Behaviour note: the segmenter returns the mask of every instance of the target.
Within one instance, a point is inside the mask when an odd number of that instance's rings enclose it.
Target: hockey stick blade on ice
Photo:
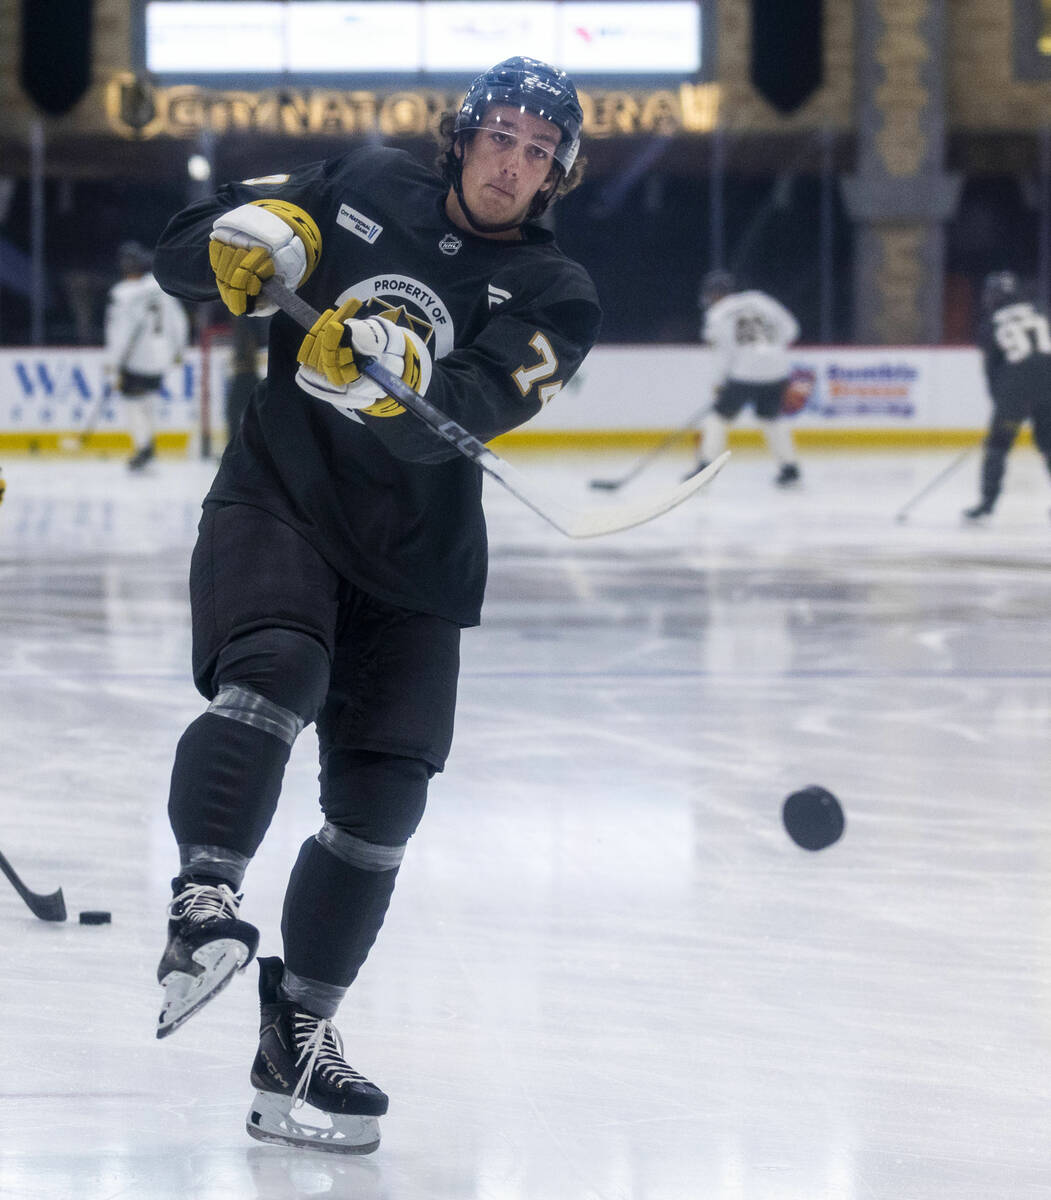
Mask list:
[[[83,450],[88,441],[94,433],[104,412],[106,404],[110,398],[110,390],[108,385],[103,385],[102,391],[80,431],[76,434],[62,436],[59,440],[60,448],[67,451]]]
[[[709,483],[722,468],[729,456],[727,451],[713,461],[704,471],[674,488],[634,504],[578,510],[565,505],[543,493],[508,463],[392,373],[373,360],[363,366],[364,373],[444,439],[560,532],[572,538],[595,537],[628,529],[642,524],[676,507]],[[321,315],[311,305],[273,278],[263,283],[262,294],[304,329],[310,329]]]
[[[67,914],[63,894],[61,888],[55,892],[47,895],[38,894],[29,890],[4,856],[0,852],[0,868],[7,877],[33,914],[41,920],[58,922],[66,920]]]
[[[640,458],[626,474],[617,479],[591,479],[589,486],[597,490],[616,491],[630,482],[649,464],[671,446],[695,430],[696,426],[713,410],[715,401],[710,401],[700,409],[683,425],[668,435],[659,443]]]
[[[904,523],[911,509],[917,505],[922,499],[933,491],[960,467],[978,448],[977,444],[965,448],[944,468],[917,493],[897,512],[895,519],[897,523]]]

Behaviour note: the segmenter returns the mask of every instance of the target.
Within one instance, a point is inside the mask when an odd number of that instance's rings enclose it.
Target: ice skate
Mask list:
[[[259,959],[261,1013],[260,1042],[250,1077],[257,1090],[245,1122],[248,1134],[259,1141],[346,1154],[370,1154],[380,1143],[378,1118],[387,1112],[389,1097],[345,1062],[341,1038],[331,1021],[300,1010],[294,1002],[282,1000],[278,992],[284,965],[278,957]]]
[[[213,885],[196,883],[181,878],[173,881],[174,897],[168,909],[169,917],[168,942],[156,973],[164,994],[156,1035],[159,1039],[170,1034],[227,985],[236,970],[243,969],[255,954],[259,936],[255,927],[238,919],[239,896],[226,884]]]
[[[130,471],[135,472],[142,471],[156,456],[155,444],[151,441],[140,448],[135,453],[128,461],[127,466]]]
[[[993,513],[993,502],[983,500],[977,505],[964,511],[963,516],[967,521],[977,523],[982,521]]]

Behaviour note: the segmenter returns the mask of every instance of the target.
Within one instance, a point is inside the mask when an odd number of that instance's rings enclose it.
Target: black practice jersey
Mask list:
[[[164,289],[186,300],[213,301],[218,294],[207,254],[213,220],[227,209],[268,196],[298,205],[313,217],[322,234],[321,260],[299,294],[319,311],[357,297],[360,317],[383,315],[413,328],[435,360],[427,400],[485,442],[531,419],[574,374],[596,338],[601,316],[594,287],[585,270],[562,254],[549,232],[534,224],[523,227],[524,241],[498,241],[469,235],[451,223],[443,211],[447,184],[403,151],[371,147],[278,175],[226,185],[212,198],[192,206],[172,219],[157,248],[154,271]],[[346,578],[382,600],[468,625],[479,621],[488,559],[480,469],[411,414],[348,417],[295,385],[296,354],[305,332],[281,312],[271,322],[267,376],[254,393],[239,431],[228,446],[207,499],[248,503],[270,512],[296,529]]]
[[[999,306],[986,316],[980,327],[979,338],[989,387],[994,397],[1005,388],[1012,389],[1013,385],[1046,384],[1051,373],[1051,325],[1046,312],[1041,306],[1030,300],[1019,300]]]

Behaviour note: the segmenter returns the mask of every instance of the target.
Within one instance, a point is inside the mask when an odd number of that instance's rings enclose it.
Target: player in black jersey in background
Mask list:
[[[1051,327],[1046,310],[1024,294],[1016,275],[1007,271],[990,274],[984,282],[982,294],[982,316],[979,339],[993,411],[985,441],[981,477],[981,501],[963,515],[975,522],[990,515],[1000,494],[1007,457],[1024,421],[1031,420],[1034,441],[1051,470]]]
[[[258,1139],[362,1153],[375,1148],[388,1098],[347,1064],[331,1020],[381,927],[406,845],[423,814],[429,778],[444,767],[452,735],[461,628],[478,623],[488,563],[480,471],[358,370],[358,354],[373,356],[479,438],[486,441],[530,419],[573,376],[597,335],[600,313],[593,283],[534,219],[576,182],[582,115],[574,86],[564,73],[531,59],[511,58],[476,79],[457,114],[444,119],[440,175],[393,148],[362,147],[336,159],[226,186],[173,218],[156,249],[155,274],[167,291],[188,301],[221,298],[234,315],[271,315],[260,288],[273,275],[324,313],[306,337],[282,312],[271,323],[267,375],[253,395],[205,500],[190,576],[194,680],[210,706],[180,738],[172,773],[169,813],[179,853],[166,948],[157,973],[165,991],[157,1036],[167,1035],[214,995],[255,954],[259,932],[239,916],[241,882],[274,814],[291,745],[306,723],[317,721],[322,829],[303,845],[288,882],[281,925],[284,955],[260,959],[261,1038],[251,1077],[257,1091],[246,1125]],[[290,1111],[303,1099],[330,1115],[329,1132],[301,1124]]]

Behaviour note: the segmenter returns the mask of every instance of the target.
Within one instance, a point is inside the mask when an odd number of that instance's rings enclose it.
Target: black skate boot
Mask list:
[[[787,487],[799,483],[801,477],[799,467],[794,463],[784,463],[781,467],[778,475],[775,479],[775,484],[780,487]]]
[[[264,1142],[350,1154],[366,1154],[375,1150],[381,1141],[377,1118],[387,1113],[389,1097],[345,1062],[341,1038],[331,1021],[300,1009],[294,1002],[282,1000],[279,990],[284,968],[281,958],[259,958],[261,1015],[259,1047],[251,1071],[251,1082],[258,1089],[245,1123],[249,1136]],[[305,1125],[290,1114],[306,1104],[319,1111],[329,1120],[327,1125]]]
[[[237,918],[240,899],[226,883],[205,883],[178,876],[173,882],[173,899],[169,907],[168,942],[157,970],[157,978],[165,992],[155,1036],[162,1038],[170,1034],[227,985],[236,970],[244,969],[256,952],[259,934],[255,927]]]
[[[984,500],[977,505],[964,511],[963,515],[966,520],[973,522],[979,522],[992,514],[994,505],[992,501]]]
[[[140,448],[128,461],[127,465],[129,470],[135,472],[143,470],[153,459],[156,453],[154,441],[151,441]]]

